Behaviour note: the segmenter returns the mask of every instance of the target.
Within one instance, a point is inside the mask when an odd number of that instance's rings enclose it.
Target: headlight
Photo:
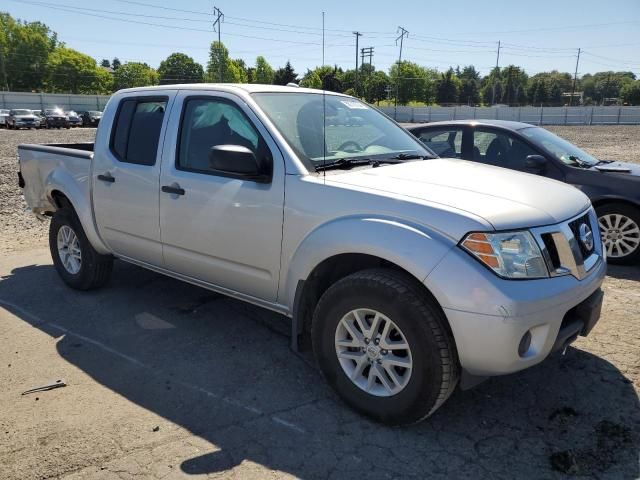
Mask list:
[[[513,279],[521,279],[544,278],[549,276],[547,268],[540,249],[529,231],[517,231],[515,232],[487,233],[471,233],[461,242],[461,246],[497,274],[502,277]]]

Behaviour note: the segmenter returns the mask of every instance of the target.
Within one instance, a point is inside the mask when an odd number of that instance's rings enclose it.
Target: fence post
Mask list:
[[[568,107],[565,107],[564,124],[565,125],[567,125],[567,121]]]
[[[41,110],[44,110],[45,106],[44,108],[44,98],[42,93],[39,94],[40,100]]]
[[[415,123],[415,107],[411,107],[411,123]]]
[[[522,107],[520,105],[518,108],[518,122],[522,121],[521,120],[521,111]]]
[[[96,95],[95,100],[96,98],[96,108],[97,110],[101,110],[100,107],[99,95]]]
[[[473,119],[476,119],[476,111],[477,107],[475,105],[473,108]]]
[[[495,113],[495,119],[498,119],[498,109],[499,111],[498,107],[494,107]]]
[[[2,107],[5,108],[6,108],[6,100],[5,95],[6,94],[2,93]]]
[[[622,108],[622,106],[620,106],[618,110],[617,121],[618,126],[620,123]]]
[[[589,121],[589,125],[592,125],[593,123],[594,107],[592,106],[591,108]]]
[[[453,114],[453,116],[452,120],[456,120],[457,108],[458,107],[454,107],[453,110],[452,116]]]
[[[431,122],[432,114],[432,106],[429,106],[428,117],[428,122]]]
[[[543,106],[541,103],[540,112],[539,125],[540,127],[543,123]]]

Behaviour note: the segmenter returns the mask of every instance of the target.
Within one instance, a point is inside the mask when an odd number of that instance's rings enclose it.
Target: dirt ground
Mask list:
[[[46,245],[46,227],[25,212],[16,177],[15,148],[18,143],[92,141],[94,130],[0,132],[0,437],[0,479],[102,479],[207,477],[212,478],[498,478],[566,478],[631,479],[640,478],[640,268],[611,267],[604,285],[605,301],[601,320],[588,338],[581,338],[562,356],[556,355],[528,371],[489,380],[473,390],[456,393],[431,419],[410,428],[387,428],[358,416],[339,401],[307,360],[288,349],[288,320],[272,313],[118,261],[109,287],[91,293],[68,290],[55,274]],[[601,158],[640,162],[640,127],[555,127],[550,129]],[[67,387],[23,396],[23,390],[62,378]]]

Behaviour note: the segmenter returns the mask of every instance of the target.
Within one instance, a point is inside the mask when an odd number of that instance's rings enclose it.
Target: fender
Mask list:
[[[91,175],[85,175],[81,178],[74,178],[68,170],[56,168],[51,171],[44,183],[44,191],[46,192],[47,200],[51,205],[55,206],[56,204],[53,198],[52,191],[58,191],[65,195],[71,203],[79,219],[87,238],[96,251],[102,254],[110,254],[111,252],[102,241],[98,233],[95,225],[92,206],[90,205]]]
[[[450,249],[456,244],[455,240],[424,225],[385,216],[351,216],[334,219],[315,228],[302,241],[291,258],[283,284],[284,288],[279,296],[279,302],[286,304],[293,313],[296,293],[299,282],[306,280],[316,266],[325,260],[336,255],[348,253],[366,254],[385,259],[404,269],[422,282]]]
[[[640,202],[636,201],[636,199],[627,197],[622,197],[618,195],[614,194],[605,194],[603,195],[594,196],[591,200],[594,207],[602,204],[609,203],[621,203],[626,204],[633,207],[640,208]]]

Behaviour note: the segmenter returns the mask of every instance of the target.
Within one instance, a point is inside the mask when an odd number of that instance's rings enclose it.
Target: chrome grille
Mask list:
[[[595,212],[592,207],[586,212],[559,224],[535,228],[531,230],[540,247],[551,276],[571,275],[580,280],[586,277],[602,258],[602,245]],[[590,228],[593,235],[593,246],[590,250],[579,240],[579,226],[586,223]]]

